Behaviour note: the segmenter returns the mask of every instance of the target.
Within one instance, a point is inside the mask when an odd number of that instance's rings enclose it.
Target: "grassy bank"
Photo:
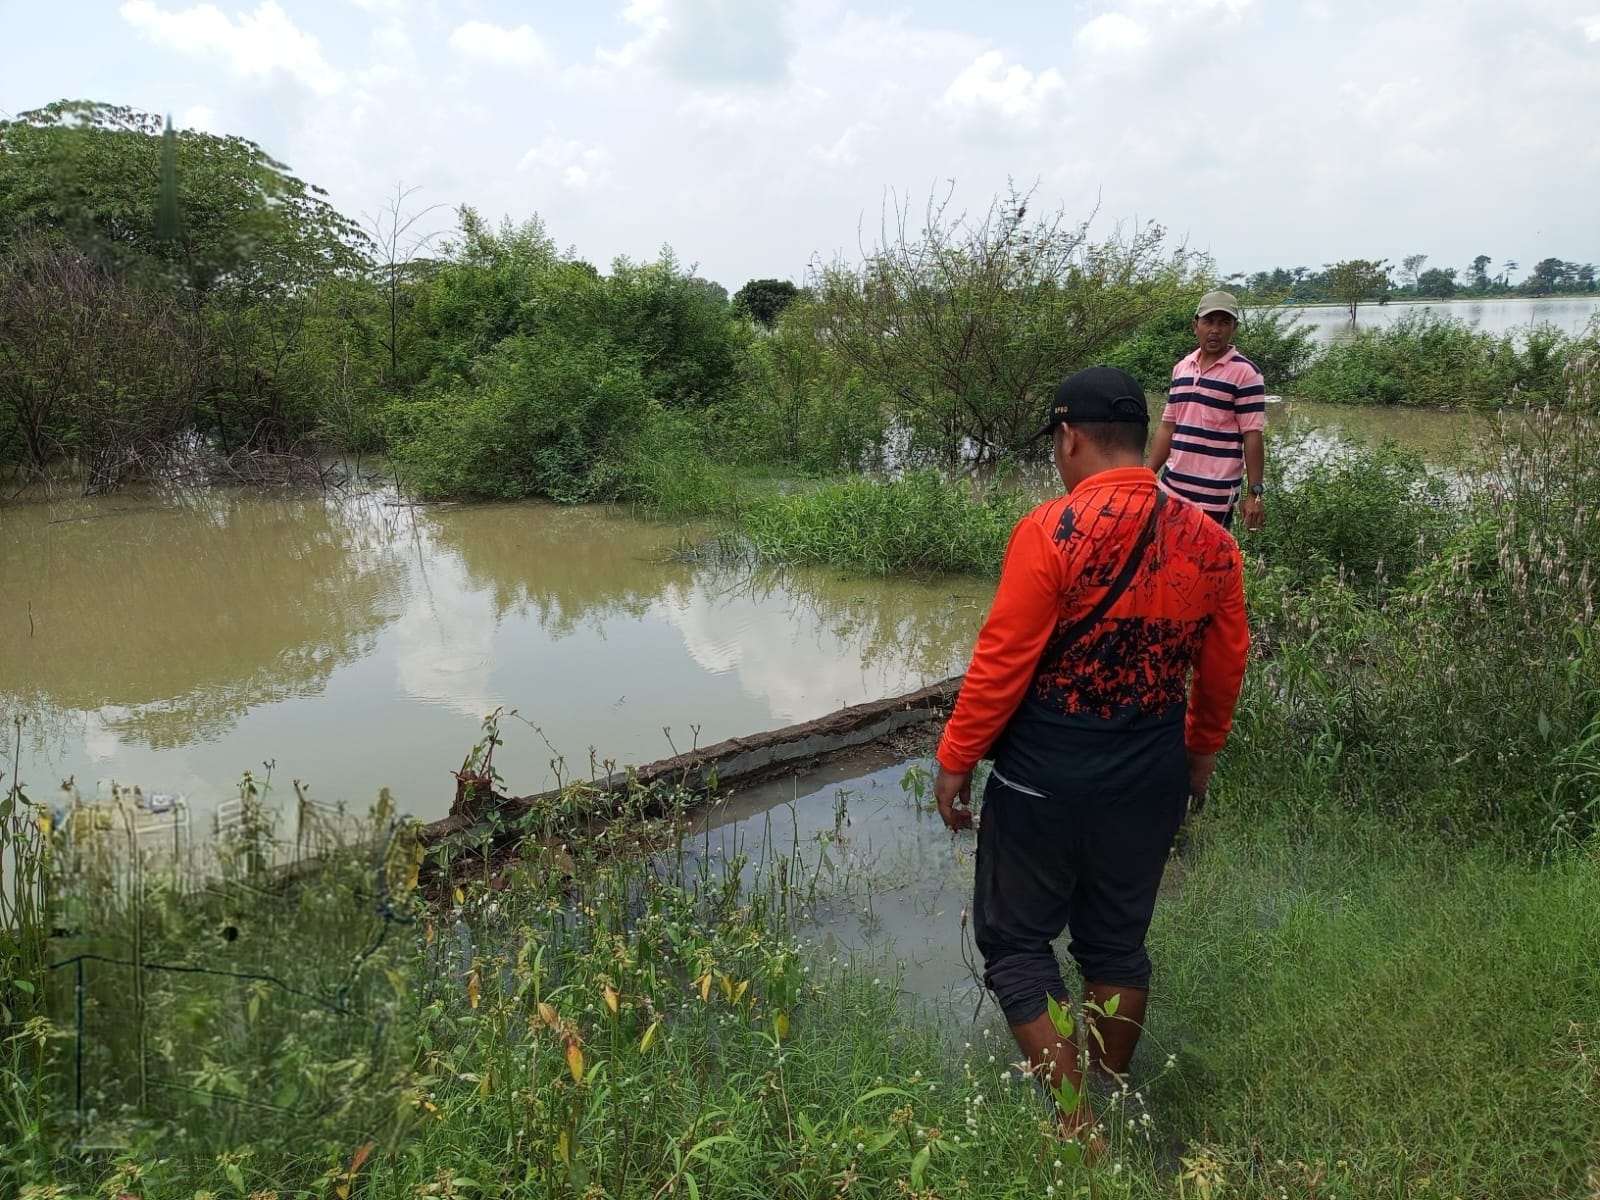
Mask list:
[[[1593,1117],[1600,1094],[1600,990],[1589,967],[1600,948],[1600,864],[1593,847],[1543,867],[1506,857],[1499,849],[1415,832],[1402,823],[1335,813],[1263,822],[1236,812],[1211,831],[1177,902],[1162,913],[1152,951],[1160,965],[1159,1033],[1178,1048],[1178,1067],[1158,1085],[1152,1104],[1172,1114],[1191,1164],[1235,1195],[1537,1197],[1587,1195],[1600,1181],[1600,1130]]]
[[[1152,934],[1157,1004],[1126,1095],[1102,1103],[1113,1152],[1104,1166],[1083,1170],[1051,1135],[1045,1098],[1011,1066],[1015,1050],[997,1017],[904,1002],[887,962],[829,959],[804,944],[802,923],[818,868],[811,853],[715,872],[670,846],[661,870],[630,856],[569,857],[552,845],[488,880],[469,869],[390,946],[378,980],[391,1010],[379,1069],[345,1092],[346,1108],[316,1115],[265,1112],[215,1079],[195,1090],[187,1137],[132,1123],[85,1155],[49,1124],[0,1151],[7,1194],[29,1197],[150,1196],[763,1196],[801,1199],[824,1195],[1193,1197],[1212,1196],[1537,1198],[1581,1194],[1600,1158],[1593,1108],[1600,1083],[1600,993],[1591,966],[1600,949],[1600,855],[1593,843],[1543,865],[1339,811],[1264,821],[1228,786],[1202,826]],[[206,1065],[214,1025],[274,1020],[272,1002],[251,1019],[248,992],[214,988],[203,1019],[189,1007],[148,1017],[147,1033],[186,1019],[193,1062]],[[20,1043],[34,1061],[7,1083],[66,1085],[72,1068],[56,1030],[35,1023]],[[320,936],[299,925],[300,972],[341,967],[328,917],[354,896],[325,896]],[[1312,796],[1287,790],[1256,803],[1303,814]],[[369,1066],[359,1048],[326,1064],[348,1074]]]

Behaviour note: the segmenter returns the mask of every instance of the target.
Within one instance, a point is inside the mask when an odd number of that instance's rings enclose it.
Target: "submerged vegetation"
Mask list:
[[[1488,334],[1468,324],[1426,311],[1406,315],[1389,327],[1359,331],[1348,340],[1334,343],[1314,361],[1295,387],[1304,396],[1338,403],[1446,407],[1564,402],[1568,391],[1568,374],[1600,356],[1600,325],[1592,325],[1587,334],[1575,337],[1546,326],[1534,326],[1519,336]]]

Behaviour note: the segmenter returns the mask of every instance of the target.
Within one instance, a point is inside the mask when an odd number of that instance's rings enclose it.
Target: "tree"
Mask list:
[[[1401,259],[1401,271],[1402,279],[1408,282],[1414,288],[1418,286],[1421,269],[1429,257],[1424,254],[1410,254]]]
[[[1520,268],[1516,260],[1507,259],[1503,261],[1500,281],[1504,286],[1509,286],[1511,273]]]
[[[775,327],[782,313],[801,293],[801,289],[789,280],[769,279],[751,279],[734,294],[733,303],[735,310],[743,315],[769,329]]]
[[[14,239],[0,258],[0,460],[11,458],[38,472],[60,459],[74,457],[84,462],[86,491],[111,491],[159,457],[165,444],[191,422],[203,359],[195,353],[186,312],[170,291],[150,280],[119,273],[55,236],[38,231]]]
[[[1524,286],[1526,290],[1536,295],[1544,295],[1561,290],[1566,280],[1576,273],[1576,264],[1568,264],[1558,258],[1548,257],[1535,265]]]
[[[1488,290],[1490,282],[1487,271],[1492,260],[1491,256],[1480,254],[1473,259],[1471,264],[1472,280],[1472,286],[1480,292]]]
[[[438,238],[439,232],[418,229],[419,223],[443,206],[436,204],[417,210],[408,209],[408,202],[417,189],[397,183],[392,197],[377,214],[366,216],[368,235],[375,249],[374,268],[384,301],[386,328],[379,340],[387,358],[387,382],[392,388],[399,381],[402,317],[409,306],[409,293],[403,286],[417,257]]]
[[[1434,268],[1421,273],[1417,283],[1417,293],[1422,296],[1444,299],[1453,296],[1457,289],[1456,279],[1457,271],[1453,268],[1444,269]]]
[[[873,386],[890,396],[916,450],[933,451],[952,466],[968,458],[982,465],[1023,447],[1038,423],[1051,390],[1064,374],[1090,363],[1187,289],[1198,289],[1202,261],[1186,250],[1166,251],[1162,228],[1152,223],[1097,243],[1089,241],[1089,221],[1070,225],[1061,211],[1029,221],[1027,196],[1012,191],[975,220],[948,211],[948,197],[931,199],[921,218],[898,206],[883,230],[882,241],[859,266],[837,264],[814,272],[820,335]]]
[[[162,265],[187,275],[189,284],[203,294],[217,287],[304,287],[341,270],[360,269],[369,246],[360,228],[327,204],[321,191],[291,175],[286,167],[245,139],[185,131],[168,136],[161,116],[91,101],[60,101],[0,123],[0,250],[26,229],[57,229],[88,253],[119,267]],[[168,155],[182,219],[176,237],[160,213],[164,154]]]
[[[1358,304],[1365,300],[1384,295],[1390,286],[1386,260],[1367,260],[1359,259],[1342,261],[1325,268],[1327,290],[1332,298],[1349,308],[1351,320],[1355,320]]]
[[[41,277],[56,278],[71,313],[56,305],[56,330],[71,330],[82,312],[101,313],[106,341],[82,342],[83,367],[105,364],[99,376],[58,376],[71,385],[56,413],[75,415],[19,457],[37,467],[40,453],[68,454],[90,465],[90,486],[111,487],[158,457],[161,442],[203,425],[222,453],[294,450],[316,428],[333,367],[331,343],[315,344],[309,333],[327,287],[363,276],[369,244],[357,226],[333,209],[318,191],[246,139],[174,130],[158,115],[87,101],[62,101],[0,123],[0,265],[44,264]],[[159,346],[122,328],[95,295],[138,298],[165,340]],[[178,403],[169,405],[158,386],[136,382],[183,377]],[[27,331],[0,325],[0,353],[10,352]],[[61,253],[41,259],[39,236]],[[136,353],[149,355],[148,369],[132,366]]]

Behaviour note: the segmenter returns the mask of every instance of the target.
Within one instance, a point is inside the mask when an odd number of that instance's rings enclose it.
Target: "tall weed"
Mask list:
[[[1583,400],[1588,379],[1574,379],[1566,407],[1545,406],[1505,418],[1498,438],[1468,478],[1450,519],[1424,525],[1408,573],[1388,569],[1380,576],[1346,570],[1308,585],[1302,559],[1319,555],[1296,549],[1296,531],[1280,532],[1249,580],[1260,661],[1248,676],[1239,716],[1238,768],[1256,789],[1282,795],[1273,782],[1293,775],[1304,803],[1311,807],[1332,800],[1472,835],[1493,827],[1497,836],[1522,847],[1548,846],[1553,834],[1582,838],[1595,828],[1596,809],[1584,792],[1600,701],[1600,642],[1593,635],[1600,542],[1600,417]],[[1319,518],[1326,528],[1361,530],[1363,520],[1393,521],[1393,502],[1365,519],[1366,495],[1334,488]],[[1400,521],[1389,554],[1397,555],[1412,532]]]
[[[736,536],[758,559],[848,566],[873,574],[910,573],[965,573],[996,577],[1012,527],[1030,505],[1020,494],[994,489],[981,491],[969,483],[949,480],[936,471],[917,471],[893,481],[854,480],[800,492],[754,497],[740,514]]]

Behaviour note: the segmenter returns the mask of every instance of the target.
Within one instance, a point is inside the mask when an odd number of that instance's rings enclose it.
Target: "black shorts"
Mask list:
[[[1180,760],[1174,769],[1147,774],[1136,792],[1101,791],[1031,796],[1039,787],[991,774],[984,790],[979,827],[973,914],[974,939],[985,960],[985,983],[996,995],[1010,1024],[1027,1022],[1045,1011],[1047,992],[1065,1000],[1066,990],[1051,942],[1070,929],[1069,949],[1086,982],[1147,988],[1152,968],[1144,944],[1165,865],[1185,809],[1188,767]]]

